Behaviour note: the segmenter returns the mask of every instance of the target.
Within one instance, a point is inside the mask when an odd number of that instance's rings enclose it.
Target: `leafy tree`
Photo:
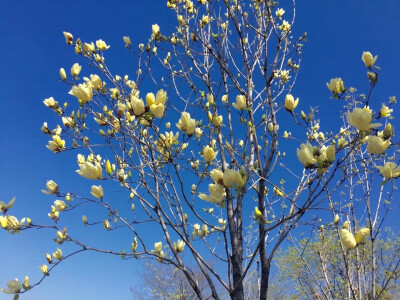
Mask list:
[[[302,106],[293,89],[300,66],[302,49],[307,36],[292,37],[296,7],[282,9],[277,2],[267,0],[241,1],[169,0],[166,5],[176,13],[176,32],[166,32],[155,23],[152,27],[152,33],[147,44],[134,45],[129,37],[123,37],[126,48],[136,59],[136,74],[116,74],[107,63],[107,43],[101,40],[86,42],[64,31],[66,42],[79,57],[79,62],[72,66],[70,75],[62,68],[59,74],[68,93],[76,99],[63,106],[51,97],[43,101],[60,119],[60,125],[43,124],[42,131],[49,136],[48,150],[58,154],[67,151],[77,151],[77,171],[84,184],[92,179],[91,196],[65,191],[53,181],[48,180],[46,193],[57,197],[48,215],[54,221],[49,225],[39,225],[29,219],[19,220],[8,213],[12,204],[1,203],[1,227],[11,233],[42,228],[54,230],[55,241],[60,247],[52,255],[47,254],[47,263],[40,266],[43,277],[31,285],[27,276],[22,286],[17,279],[10,281],[4,292],[19,295],[41,283],[62,262],[73,255],[89,250],[119,256],[124,259],[154,259],[163,264],[173,265],[186,279],[197,298],[221,299],[223,294],[229,294],[231,299],[244,299],[250,295],[245,281],[256,274],[258,283],[254,298],[267,299],[272,263],[278,249],[294,229],[312,219],[311,211],[323,209],[350,219],[353,229],[361,218],[355,214],[357,194],[365,199],[371,242],[375,239],[391,206],[391,200],[380,198],[376,210],[371,208],[372,178],[384,176],[391,184],[380,185],[380,196],[384,191],[394,192],[393,178],[400,176],[400,170],[394,162],[396,144],[392,142],[393,130],[389,122],[395,97],[385,103],[372,103],[371,96],[378,79],[376,60],[368,51],[361,57],[368,71],[370,89],[364,94],[345,86],[341,78],[334,78],[327,84],[333,98],[343,100],[329,105],[344,105],[343,127],[332,133],[324,133],[315,109],[298,112]],[[125,233],[127,238],[108,247],[92,246],[66,225],[73,212],[83,212],[82,225],[103,230],[108,235]],[[345,189],[344,184],[355,179],[362,181],[359,186],[350,185],[350,206],[346,207],[332,199]],[[371,292],[374,299],[380,294],[377,283],[376,244],[372,243]],[[350,264],[345,264],[350,298],[357,295],[351,277]],[[64,254],[61,248],[67,242],[76,248]],[[354,254],[345,252],[345,262]],[[293,147],[299,147],[295,159]],[[122,193],[112,196],[115,189]],[[199,271],[204,280],[198,281]],[[207,293],[202,289],[206,281]],[[120,199],[124,192],[126,201]]]

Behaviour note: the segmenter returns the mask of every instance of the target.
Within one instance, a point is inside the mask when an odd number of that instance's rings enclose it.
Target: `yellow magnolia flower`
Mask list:
[[[78,98],[78,100],[82,101],[84,103],[88,102],[92,99],[93,95],[92,85],[89,81],[88,83],[79,84],[78,86],[73,86],[71,90],[70,89],[69,94],[74,96]]]
[[[284,9],[280,8],[278,8],[275,13],[276,17],[277,16],[280,20],[283,15],[284,15],[285,11]]]
[[[99,76],[95,74],[96,75],[91,74],[90,77],[91,82],[93,89],[97,90],[97,91],[101,90],[102,86],[102,82]]]
[[[97,40],[96,43],[96,45],[99,51],[100,50],[106,50],[110,48],[110,46],[106,44],[103,40],[99,39],[101,40]]]
[[[255,217],[258,219],[264,218],[263,217],[263,216],[261,212],[257,206],[256,206],[254,210]]]
[[[103,189],[101,185],[97,186],[93,185],[91,188],[91,194],[95,197],[100,199],[104,197],[104,193]]]
[[[87,53],[90,53],[95,52],[95,47],[93,42],[89,43],[91,44],[85,43],[84,43],[83,47],[83,51]]]
[[[153,252],[157,253],[161,253],[162,249],[162,242],[160,241],[161,242],[157,242],[154,244],[154,248]]]
[[[64,211],[67,207],[64,201],[60,200],[55,200],[54,202],[54,206],[56,211]]]
[[[282,197],[284,196],[284,193],[278,188],[276,187],[275,186],[273,190],[274,192],[277,196]]]
[[[379,116],[382,117],[390,117],[392,112],[393,112],[393,109],[389,109],[389,107],[388,107],[384,104],[382,104],[382,106],[379,112]]]
[[[123,40],[125,43],[125,47],[129,48],[131,45],[131,41],[129,36],[125,36],[124,35]]]
[[[207,15],[203,15],[201,21],[200,19],[200,24],[201,28],[203,28],[209,23],[210,19]]]
[[[53,257],[57,259],[57,260],[61,260],[63,256],[62,255],[62,250],[58,248],[57,249],[53,254]]]
[[[370,228],[361,228],[357,233],[355,238],[357,245],[362,243],[365,238],[370,232]]]
[[[223,178],[224,174],[221,170],[217,169],[215,169],[210,172],[210,176],[213,180],[216,183],[223,184]]]
[[[182,241],[178,239],[178,240],[175,244],[174,242],[174,247],[175,251],[179,252],[183,252],[185,246],[185,242]]]
[[[335,161],[335,146],[333,145],[329,145],[326,149],[326,151],[325,152],[327,161],[331,163]]]
[[[391,143],[390,140],[383,141],[380,137],[374,136],[370,136],[368,139],[368,143],[367,148],[368,152],[372,154],[381,154],[389,147]]]
[[[65,240],[67,238],[67,234],[66,232],[58,231],[57,232],[57,238],[59,238],[61,240]]]
[[[295,101],[294,98],[291,94],[287,94],[285,98],[285,104],[284,102],[285,109],[289,111],[293,111],[297,106],[299,101],[299,99],[298,97]]]
[[[208,145],[203,149],[202,153],[204,158],[204,160],[208,163],[209,163],[216,158],[216,157],[218,153],[219,152],[215,152],[213,148]]]
[[[153,24],[152,27],[152,38],[156,40],[157,41],[161,41],[162,36],[161,35],[160,28],[158,24]]]
[[[144,103],[142,99],[140,99],[134,95],[131,94],[130,99],[131,104],[133,111],[136,116],[141,116],[145,111],[145,107]]]
[[[301,163],[306,167],[314,165],[317,161],[313,154],[313,146],[309,143],[305,144],[301,144],[301,149],[297,149],[297,156]]]
[[[333,78],[333,80],[332,78],[328,84],[327,82],[327,86],[330,91],[336,96],[341,93],[345,92],[346,90],[344,86],[344,84],[341,78]]]
[[[9,281],[8,280],[7,285],[8,289],[1,289],[0,288],[1,292],[9,294],[16,294],[20,292],[21,288],[21,284],[17,278],[14,279]]]
[[[246,184],[245,183],[242,177],[239,172],[237,172],[231,169],[226,169],[224,173],[223,174],[223,182],[224,186],[229,187],[231,187],[232,183],[235,182],[237,186],[242,187]]]
[[[6,203],[2,201],[0,201],[0,212],[7,212],[8,209],[12,207],[15,201],[15,197],[13,197],[9,202],[8,204],[4,204]]]
[[[110,230],[111,228],[110,224],[108,220],[104,220],[103,222],[103,226],[106,230]]]
[[[1,228],[5,229],[6,227],[7,229],[8,220],[6,216],[1,215],[0,218],[0,224]]]
[[[372,67],[375,63],[378,57],[378,56],[373,57],[371,53],[369,52],[363,52],[362,56],[362,60],[367,68],[368,68]]]
[[[82,215],[81,220],[82,218],[82,221],[86,227],[87,223],[88,225],[88,220],[86,215]]]
[[[64,68],[60,68],[60,71],[59,72],[61,80],[64,80],[62,81],[66,80],[66,72]]]
[[[101,179],[102,177],[102,168],[99,162],[94,162],[94,163],[86,161],[85,163],[79,164],[80,170],[77,170],[76,172],[83,177],[87,178],[88,179]]]
[[[25,289],[23,290],[27,290],[30,289],[29,278],[28,276],[25,276],[24,281],[22,285],[22,287]]]
[[[237,96],[236,97],[236,103],[233,103],[232,106],[237,109],[240,110],[242,110],[246,108],[246,99],[244,95],[239,95]]]
[[[111,164],[109,160],[107,160],[106,165],[106,173],[110,175],[112,175],[113,171],[112,172]]]
[[[54,135],[52,138],[53,140],[48,142],[47,148],[55,153],[57,153],[61,151],[65,148],[65,140],[61,140],[61,139],[58,135]]]
[[[178,129],[182,130],[180,131],[185,131],[187,135],[191,136],[194,132],[196,127],[196,120],[192,118],[191,117],[189,113],[185,112],[183,112],[179,121],[176,125]]]
[[[78,76],[81,71],[82,67],[77,63],[76,63],[72,66],[71,71],[71,75],[74,77]]]
[[[39,266],[39,268],[42,272],[43,274],[47,276],[48,274],[48,266],[44,264],[45,265]]]
[[[369,129],[378,127],[382,124],[374,123],[376,124],[371,124],[372,118],[372,116],[370,112],[360,108],[355,108],[352,112],[348,112],[346,113],[346,117],[349,123],[354,126],[357,130],[364,131],[368,131]]]
[[[63,34],[65,38],[67,44],[71,45],[73,42],[73,35],[71,33],[67,32],[63,32]]]
[[[340,234],[340,239],[342,243],[346,248],[350,250],[355,248],[357,244],[355,239],[352,233],[348,230],[349,226],[349,222],[347,220],[343,225],[341,230],[340,231],[339,236]]]
[[[52,97],[45,99],[43,102],[46,106],[50,108],[54,108],[57,109],[58,107],[58,102],[53,99],[55,98]]]
[[[133,240],[132,244],[131,245],[132,252],[134,252],[135,254],[138,244],[136,236]]]
[[[279,29],[282,31],[286,31],[286,32],[290,31],[291,27],[291,26],[288,21],[285,20],[281,23],[283,24],[279,26]]]
[[[46,253],[46,258],[48,263],[51,264],[53,263],[53,258],[50,254]]]
[[[57,183],[56,183],[52,180],[47,180],[46,186],[47,190],[48,191],[42,190],[42,194],[43,193],[47,195],[56,194],[58,193],[58,187]]]
[[[377,167],[382,175],[383,176],[387,179],[395,178],[400,176],[400,166],[397,166],[395,163],[391,162],[386,162],[384,166],[377,166]]]
[[[336,225],[339,221],[339,216],[337,213],[334,217],[334,222]]]
[[[219,203],[223,202],[225,195],[226,195],[225,190],[223,186],[219,184],[209,184],[209,191],[210,195],[202,194],[204,193],[199,194],[199,198],[205,201],[207,201],[213,203]]]

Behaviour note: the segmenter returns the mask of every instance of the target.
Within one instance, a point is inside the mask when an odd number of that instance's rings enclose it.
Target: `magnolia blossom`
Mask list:
[[[327,86],[330,91],[336,96],[341,93],[345,92],[347,90],[344,88],[344,84],[341,78],[333,78],[333,80],[332,78],[328,84],[327,82]]]
[[[101,40],[97,40],[96,43],[96,45],[99,51],[100,50],[106,50],[110,48],[110,46],[106,44],[103,40],[99,39]]]
[[[76,63],[72,66],[71,71],[71,75],[74,77],[78,76],[81,71],[82,67],[77,63]]]
[[[146,96],[146,103],[149,108],[150,106],[150,110],[157,118],[161,118],[164,114],[166,98],[166,93],[164,90],[160,89],[157,93],[155,97],[153,93],[148,93]]]
[[[20,292],[21,288],[21,284],[17,278],[14,279],[9,281],[8,280],[7,285],[8,289],[1,289],[1,293],[2,292],[9,294],[15,294]]]
[[[90,101],[92,99],[93,95],[92,84],[89,82],[81,84],[80,84],[77,86],[73,86],[71,90],[70,89],[69,94],[79,98],[77,99],[85,103]]]
[[[142,99],[140,99],[134,95],[131,95],[130,98],[132,108],[135,115],[138,116],[142,115],[145,111],[145,107],[144,103]]]
[[[46,99],[43,102],[47,107],[52,108],[57,108],[58,106],[58,102],[53,99],[55,98],[51,97]]]
[[[138,244],[136,236],[133,240],[132,244],[131,245],[132,252],[134,252],[135,254]]]
[[[246,108],[246,99],[244,95],[238,95],[236,98],[236,103],[234,103],[231,105],[235,108],[239,110],[242,110]]]
[[[0,201],[0,212],[5,212],[10,208],[12,207],[15,201],[15,197],[11,199],[8,204],[4,204],[6,203],[2,201]]]
[[[90,77],[91,82],[93,89],[97,90],[98,92],[102,87],[102,82],[99,76],[95,74],[96,75],[91,74]]]
[[[160,241],[161,242],[156,242],[154,245],[154,250],[152,250],[156,253],[160,253],[162,250],[162,242]]]
[[[299,100],[299,98],[298,97],[295,101],[294,98],[291,94],[287,94],[285,98],[285,102],[284,105],[287,111],[292,111],[297,107]]]
[[[100,199],[104,197],[104,193],[103,189],[101,185],[97,186],[93,185],[91,188],[91,194],[95,197]]]
[[[93,42],[89,43],[91,44],[87,43],[84,43],[83,46],[83,51],[87,53],[91,52],[95,52],[95,47]]]
[[[61,80],[66,80],[66,72],[64,68],[60,68],[60,71],[59,72]]]
[[[300,161],[303,165],[307,167],[315,164],[317,160],[316,159],[313,154],[313,146],[309,143],[305,144],[301,144],[301,149],[297,149],[297,156]]]
[[[237,186],[242,187],[245,185],[245,182],[239,172],[237,172],[231,169],[226,169],[223,174],[223,182],[224,186],[229,187],[231,186],[233,182],[236,183]]]
[[[54,206],[57,212],[58,211],[62,211],[66,209],[67,207],[64,201],[60,200],[55,200],[54,202]]]
[[[73,35],[71,33],[67,32],[63,32],[63,34],[65,38],[67,44],[71,45],[73,42]]]
[[[347,220],[343,225],[342,229],[340,231],[339,236],[340,234],[340,239],[342,243],[346,248],[350,250],[355,248],[357,244],[357,243],[352,233],[348,230],[349,226],[349,224]]]
[[[368,131],[369,129],[378,127],[382,124],[375,123],[371,125],[372,117],[371,112],[367,111],[367,109],[355,108],[352,112],[348,112],[346,113],[346,117],[349,123],[354,126],[357,130],[364,131]]]
[[[152,27],[152,35],[151,37],[157,41],[160,41],[161,39],[161,35],[160,28],[158,24],[153,24]]]
[[[370,228],[361,228],[357,233],[355,238],[357,245],[362,243],[365,238],[370,232]]]
[[[390,140],[383,140],[379,137],[375,136],[371,136],[368,138],[368,142],[367,149],[371,154],[381,154],[389,147],[391,143]]]
[[[62,258],[62,250],[58,248],[57,249],[53,254],[53,257],[57,259],[57,260],[61,260]]]
[[[124,36],[123,39],[124,43],[125,41],[125,46],[128,47],[132,46],[131,45],[131,41],[129,36]]]
[[[371,53],[369,52],[363,52],[362,56],[362,60],[367,68],[368,68],[372,67],[375,63],[378,57],[378,56],[373,57]]]
[[[210,172],[210,176],[214,181],[216,183],[222,184],[223,182],[223,178],[224,174],[221,170],[217,169],[215,169]]]
[[[389,109],[389,107],[388,107],[384,104],[382,104],[382,106],[379,112],[379,116],[382,117],[390,117],[392,112],[393,112],[393,109]]]
[[[282,16],[284,15],[285,11],[284,9],[280,8],[278,8],[275,13],[278,18],[281,19]]]
[[[101,179],[102,177],[102,168],[99,162],[94,162],[94,163],[86,161],[84,163],[80,164],[79,163],[80,170],[77,170],[76,172],[83,177],[87,178],[88,179]]]
[[[65,148],[65,140],[61,140],[61,139],[58,135],[54,135],[52,138],[53,140],[48,142],[47,148],[55,153],[57,153],[61,151]]]
[[[209,184],[209,191],[210,195],[202,194],[204,193],[199,194],[199,198],[206,201],[213,203],[219,203],[223,202],[224,198],[226,194],[225,192],[225,188],[222,185],[218,184]]]
[[[104,220],[103,222],[103,226],[106,230],[110,230],[111,228],[110,224],[108,220]]]
[[[45,265],[39,266],[39,268],[42,272],[44,275],[48,275],[48,266],[44,264]]]
[[[28,290],[30,287],[29,281],[29,277],[27,276],[25,276],[24,281],[22,285],[22,287],[26,290]]]
[[[183,112],[179,121],[177,125],[176,123],[177,128],[181,130],[181,131],[185,131],[189,136],[194,134],[193,133],[195,132],[196,124],[196,120],[191,118],[189,113],[185,112]]]
[[[174,242],[174,247],[175,251],[179,252],[183,252],[185,246],[185,242],[182,241],[178,239],[178,240],[175,244]]]
[[[205,146],[202,152],[203,156],[205,161],[209,163],[216,158],[216,157],[218,153],[219,152],[215,152],[213,148],[208,145],[206,146]]]
[[[377,166],[377,167],[382,175],[383,176],[387,179],[395,178],[400,176],[400,166],[397,166],[395,163],[391,162],[386,162],[384,166]]]

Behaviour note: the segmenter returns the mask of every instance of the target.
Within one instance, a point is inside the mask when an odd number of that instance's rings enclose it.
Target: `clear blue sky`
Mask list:
[[[124,47],[122,36],[129,35],[134,43],[145,42],[151,33],[151,24],[158,23],[165,32],[171,32],[171,24],[175,24],[175,15],[167,9],[165,0],[147,1],[143,0],[125,1],[25,1],[0,1],[0,92],[0,119],[4,127],[0,132],[0,200],[9,201],[14,195],[17,199],[16,205],[10,213],[21,218],[27,215],[39,223],[48,222],[47,213],[54,199],[41,193],[47,179],[52,179],[67,189],[76,191],[80,178],[76,174],[75,153],[53,154],[46,149],[48,138],[41,133],[40,128],[44,121],[54,124],[58,121],[55,115],[42,104],[43,99],[52,96],[61,103],[73,100],[67,94],[62,83],[58,82],[60,66],[69,72],[70,66],[78,60],[71,49],[66,46],[62,31],[68,31],[86,41],[105,40],[111,47],[107,52],[108,61],[119,74],[133,74],[133,62]],[[304,104],[315,106],[319,105],[321,119],[329,118],[331,113],[337,113],[342,106],[333,106],[325,83],[333,77],[342,77],[346,85],[367,89],[368,83],[361,57],[362,52],[367,50],[379,56],[377,63],[382,69],[373,101],[382,101],[393,95],[400,95],[398,72],[400,65],[399,47],[400,23],[400,2],[395,0],[387,1],[346,0],[326,1],[299,0],[297,4],[297,21],[294,28],[295,35],[306,31],[309,39],[304,48],[302,68],[294,91]],[[124,262],[117,258],[90,253],[85,253],[66,262],[38,287],[24,295],[21,299],[130,299],[129,287],[136,283],[138,276],[138,269],[133,261]],[[27,274],[33,281],[41,276],[38,265],[45,263],[44,253],[55,251],[56,244],[49,239],[53,234],[40,231],[11,236],[6,231],[0,231],[0,253],[1,261],[0,286],[4,287],[9,279],[16,277],[21,279]],[[4,294],[0,294],[0,299],[12,299]],[[82,189],[88,191],[90,183]]]

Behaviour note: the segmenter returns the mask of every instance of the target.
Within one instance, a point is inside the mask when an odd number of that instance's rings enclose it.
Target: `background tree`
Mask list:
[[[48,257],[50,268],[44,264],[40,268],[45,277],[62,260],[80,252],[93,251],[129,258],[154,258],[161,262],[172,264],[184,274],[197,297],[201,299],[205,297],[191,269],[180,253],[189,252],[204,276],[213,298],[220,299],[215,282],[223,286],[233,299],[244,299],[244,280],[258,262],[259,298],[266,299],[272,260],[278,248],[308,211],[326,206],[333,192],[353,175],[348,171],[352,166],[351,155],[359,147],[364,147],[365,137],[371,136],[367,155],[373,158],[376,153],[383,153],[390,144],[391,133],[378,136],[371,119],[384,117],[355,107],[359,103],[368,105],[378,75],[369,64],[371,89],[365,100],[351,90],[348,95],[341,79],[334,79],[328,86],[335,98],[343,98],[350,104],[348,121],[361,132],[349,136],[344,143],[339,144],[342,137],[322,132],[314,110],[296,115],[294,111],[299,102],[291,93],[300,63],[299,56],[306,35],[296,39],[290,38],[296,10],[291,12],[290,23],[282,18],[286,11],[270,1],[241,2],[169,1],[168,6],[176,12],[178,23],[176,33],[164,33],[157,24],[153,24],[150,42],[133,48],[129,37],[123,38],[126,45],[138,59],[134,81],[127,75],[114,75],[104,57],[109,46],[103,41],[83,42],[65,31],[66,40],[97,74],[89,74],[80,81],[81,65],[75,64],[71,70],[72,79],[64,70],[60,71],[61,79],[69,85],[69,93],[78,99],[71,105],[61,105],[51,97],[43,102],[61,118],[62,126],[49,128],[45,123],[41,130],[50,137],[48,148],[56,153],[79,148],[78,174],[87,179],[102,180],[102,185],[92,185],[92,197],[80,196],[76,193],[65,191],[49,180],[46,192],[58,196],[49,214],[55,225],[38,225],[27,220],[21,222],[7,213],[10,205],[4,205],[2,227],[11,232],[32,228],[49,228],[55,230],[59,245],[67,242],[76,246],[67,256],[58,250]],[[102,227],[109,232],[127,232],[131,250],[126,250],[127,240],[119,240],[125,250],[89,245],[65,227],[68,211],[84,211],[83,224],[92,227]],[[292,135],[278,127],[289,118],[296,125],[296,147],[304,140],[297,154],[304,169],[285,159],[284,152],[294,146],[284,141]],[[128,191],[130,201],[124,202],[107,196],[107,181],[121,185],[120,191]],[[253,224],[254,218],[258,225],[252,240],[247,239],[245,227]],[[150,229],[165,237],[150,241],[146,235]],[[19,294],[18,282],[14,280],[7,291]],[[214,267],[208,263],[208,255],[224,263]],[[199,199],[213,203],[206,207]],[[144,100],[140,97],[147,92]]]

